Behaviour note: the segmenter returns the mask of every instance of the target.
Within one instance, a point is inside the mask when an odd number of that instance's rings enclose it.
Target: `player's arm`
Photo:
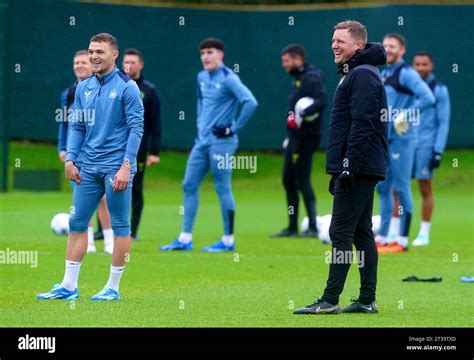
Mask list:
[[[446,86],[437,86],[435,90],[436,100],[436,120],[438,125],[433,151],[433,156],[430,165],[430,169],[439,167],[441,160],[442,155],[445,149],[446,144],[449,131],[450,117],[451,110],[449,94],[448,90]]]
[[[366,156],[370,156],[367,152],[368,145],[370,141],[370,137],[374,135],[375,131],[375,122],[380,121],[380,115],[379,111],[382,91],[382,84],[376,73],[364,68],[355,70],[352,77],[349,90],[350,92],[349,104],[352,118],[348,141],[348,146],[342,166],[343,170],[347,171],[352,175],[358,173],[361,163]]]
[[[57,148],[59,157],[64,163],[67,149],[67,138],[68,128],[67,113],[64,113],[62,119],[59,123],[58,134],[58,143]],[[68,88],[61,93],[60,102],[60,111],[63,112],[66,106]]]
[[[130,172],[136,161],[137,154],[139,149],[143,133],[144,121],[144,111],[143,104],[138,87],[135,82],[128,82],[123,94],[124,113],[129,134],[125,153],[122,165],[118,172],[116,173],[113,186],[115,191],[122,191],[127,188],[130,177]]]
[[[241,105],[240,113],[236,120],[232,123],[230,130],[233,134],[238,133],[246,124],[254,113],[258,105],[258,103],[256,99],[252,93],[241,81],[237,75],[232,74],[226,78],[226,85],[228,90],[236,97],[238,101]]]
[[[153,88],[150,92],[145,111],[150,120],[151,126],[151,137],[150,154],[148,158],[147,165],[152,165],[159,162],[159,157],[161,142],[161,119],[160,100],[155,88]]]
[[[411,68],[402,69],[400,76],[400,84],[406,87],[411,90],[414,94],[416,98],[414,103],[413,108],[422,110],[431,106],[435,105],[435,98],[432,92],[427,84],[423,80],[415,70]]]
[[[315,74],[310,75],[312,76],[305,77],[302,83],[303,93],[308,96],[314,99],[314,103],[305,109],[299,114],[301,117],[310,116],[323,111],[326,106],[327,102],[326,94],[324,88],[323,83],[323,79]]]
[[[446,86],[438,86],[436,90],[437,94],[436,114],[436,118],[438,122],[438,127],[436,135],[436,139],[435,143],[434,150],[439,153],[443,153],[446,145],[449,129],[451,110],[449,94],[448,90]]]
[[[65,167],[66,175],[69,179],[74,181],[79,184],[80,182],[80,176],[77,168],[74,164],[82,148],[85,136],[86,129],[85,128],[85,121],[82,117],[83,112],[80,97],[79,85],[75,94],[75,100],[68,118],[69,126],[71,127],[67,141],[67,151],[65,161]]]
[[[198,118],[201,111],[202,103],[202,96],[200,88],[199,77],[198,75],[196,83],[196,89],[197,107],[197,116]]]

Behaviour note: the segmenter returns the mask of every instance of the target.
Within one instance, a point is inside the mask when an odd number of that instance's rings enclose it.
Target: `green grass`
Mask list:
[[[121,284],[122,300],[114,303],[96,303],[87,299],[101,288],[107,280],[110,258],[101,251],[85,257],[80,276],[80,300],[73,302],[62,301],[42,302],[35,300],[34,294],[47,290],[63,277],[66,238],[53,235],[48,227],[53,214],[68,211],[71,200],[71,190],[65,180],[62,191],[38,193],[13,190],[0,196],[0,250],[38,250],[38,267],[0,264],[0,326],[37,327],[45,326],[158,327],[472,327],[474,323],[473,284],[460,283],[460,275],[474,275],[474,247],[473,196],[474,152],[466,150],[448,151],[436,178],[436,207],[431,235],[432,245],[426,248],[411,248],[407,254],[380,255],[377,296],[380,312],[377,316],[347,315],[323,317],[298,317],[291,314],[291,305],[298,307],[307,304],[322,293],[328,272],[323,253],[331,248],[311,239],[269,239],[268,234],[283,227],[286,221],[284,194],[280,179],[282,160],[280,155],[258,153],[258,172],[252,175],[242,170],[235,171],[233,186],[237,203],[236,229],[237,251],[233,254],[207,254],[197,251],[200,247],[216,240],[221,233],[221,221],[218,203],[209,177],[203,184],[194,237],[196,251],[184,253],[159,253],[156,247],[170,241],[180,230],[181,181],[187,154],[168,152],[162,153],[162,164],[146,171],[146,202],[140,234],[141,241],[133,243],[131,257]],[[21,159],[21,168],[61,168],[52,145],[12,143],[10,150],[12,169],[15,159]],[[317,193],[319,214],[331,213],[331,197],[327,191],[328,178],[324,173],[324,153],[318,153],[314,159],[313,182]],[[358,294],[358,267],[352,266],[340,304],[347,305],[350,297]],[[400,280],[409,275],[424,277],[442,276],[442,283],[405,283]],[[420,197],[414,183],[416,211],[411,234],[412,239],[418,230]]]

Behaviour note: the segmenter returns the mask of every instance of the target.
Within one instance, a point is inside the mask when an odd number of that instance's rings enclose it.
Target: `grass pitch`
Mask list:
[[[36,301],[35,295],[50,289],[55,282],[60,282],[63,276],[66,238],[53,235],[48,224],[55,213],[68,211],[71,201],[71,190],[65,178],[61,192],[28,192],[13,190],[0,196],[0,250],[38,250],[38,266],[34,268],[26,264],[0,264],[0,327],[11,327],[252,327],[474,327],[473,284],[459,282],[460,275],[474,275],[474,201],[472,188],[474,169],[474,151],[447,151],[435,182],[436,204],[429,248],[412,248],[406,254],[386,254],[379,257],[378,289],[377,298],[380,310],[379,315],[294,316],[291,309],[309,304],[323,292],[328,271],[324,253],[331,247],[310,239],[269,239],[268,234],[286,226],[285,201],[281,180],[282,156],[273,154],[251,154],[258,156],[258,169],[254,175],[244,170],[235,170],[233,186],[237,204],[236,223],[236,252],[223,254],[200,253],[199,248],[215,241],[222,233],[219,205],[209,177],[203,183],[194,235],[195,251],[182,253],[157,252],[157,247],[171,241],[180,230],[181,183],[187,154],[168,152],[162,153],[162,162],[156,167],[148,169],[145,178],[145,205],[140,232],[140,241],[133,243],[130,260],[121,283],[122,300],[118,302],[93,302],[88,299],[104,286],[108,276],[110,256],[102,252],[103,242],[97,242],[98,253],[87,255],[82,266],[79,281],[80,300],[76,301]],[[22,168],[62,168],[53,145],[11,143],[10,162],[13,171],[16,158],[20,159]],[[331,213],[332,199],[327,190],[328,176],[324,174],[324,153],[316,153],[312,180],[317,194],[319,214]],[[340,302],[341,306],[348,304],[350,296],[358,296],[358,268],[353,264]],[[415,237],[419,227],[420,200],[417,184],[413,183],[415,211],[410,241]],[[401,280],[410,275],[425,277],[442,276],[442,283],[406,283]]]

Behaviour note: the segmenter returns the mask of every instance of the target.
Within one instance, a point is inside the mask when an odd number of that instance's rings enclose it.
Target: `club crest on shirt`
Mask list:
[[[216,89],[220,89],[222,85],[220,83],[216,83],[215,85]]]
[[[85,101],[88,102],[90,98],[92,91],[88,90],[90,91],[85,90],[87,91],[84,91]]]
[[[109,99],[115,99],[117,96],[117,92],[114,88],[113,90],[111,90],[108,96]]]

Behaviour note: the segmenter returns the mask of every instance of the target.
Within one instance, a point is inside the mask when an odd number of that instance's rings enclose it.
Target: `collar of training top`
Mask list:
[[[114,66],[113,70],[109,73],[101,77],[97,76],[97,74],[95,74],[95,76],[99,82],[105,83],[106,81],[112,77],[115,73],[119,71],[120,70],[116,67],[118,66]]]
[[[338,64],[337,73],[342,74],[346,73],[356,66],[365,64],[377,66],[385,64],[387,59],[386,53],[384,48],[381,43],[367,43],[364,49],[358,49],[354,55],[344,64]]]

